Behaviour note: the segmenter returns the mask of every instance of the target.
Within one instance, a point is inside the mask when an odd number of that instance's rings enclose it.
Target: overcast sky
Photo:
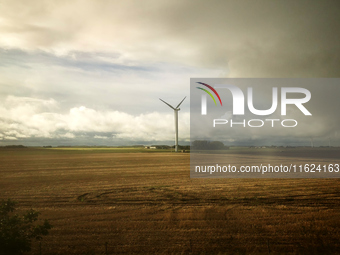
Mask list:
[[[36,145],[105,145],[173,143],[174,137],[173,111],[160,101],[159,97],[175,106],[187,95],[179,113],[180,143],[188,143],[190,138],[189,90],[190,78],[205,77],[217,78],[252,77],[340,77],[340,18],[338,1],[289,0],[277,1],[235,1],[158,1],[106,1],[86,0],[80,1],[0,0],[0,145],[13,144]]]

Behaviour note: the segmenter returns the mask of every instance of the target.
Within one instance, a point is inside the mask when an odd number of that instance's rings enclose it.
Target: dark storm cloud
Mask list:
[[[4,38],[0,42],[7,47],[16,47],[26,49],[40,49],[60,53],[79,51],[115,52],[123,59],[131,61],[136,60],[175,62],[207,67],[221,68],[232,77],[339,77],[339,41],[340,19],[338,12],[340,5],[339,1],[293,1],[289,0],[269,1],[240,1],[148,1],[141,3],[134,1],[118,1],[102,2],[94,1],[74,2],[60,1],[57,5],[50,1],[34,1],[28,6],[22,1],[8,1],[2,13],[3,21],[2,29]],[[21,19],[17,19],[19,15],[23,15]],[[78,15],[73,15],[76,9]]]

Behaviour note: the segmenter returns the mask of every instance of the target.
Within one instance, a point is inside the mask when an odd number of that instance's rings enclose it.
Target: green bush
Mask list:
[[[0,206],[0,254],[3,255],[18,255],[31,250],[31,243],[32,239],[41,240],[43,236],[47,235],[49,230],[53,227],[49,223],[46,219],[42,225],[36,224],[36,222],[40,213],[35,211],[31,209],[24,214],[20,215],[14,213],[16,203],[9,199],[6,201],[1,201]]]

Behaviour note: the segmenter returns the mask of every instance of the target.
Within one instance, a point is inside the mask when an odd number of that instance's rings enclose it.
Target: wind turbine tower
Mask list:
[[[179,107],[185,99],[187,97],[183,97],[185,98],[178,104],[176,108],[175,108],[163,100],[159,98],[160,100],[174,110],[175,127],[175,152],[178,152],[178,112],[180,109]]]

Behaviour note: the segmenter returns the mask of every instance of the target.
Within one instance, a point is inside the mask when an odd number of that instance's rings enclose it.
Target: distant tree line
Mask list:
[[[222,142],[218,141],[214,141],[198,140],[194,140],[196,141],[192,142],[191,147],[194,150],[228,150],[229,148],[229,147],[224,145]]]
[[[182,146],[184,145],[178,145],[178,150],[186,150],[186,151],[190,150],[190,146],[188,145]],[[175,146],[174,144],[173,146],[170,147],[174,149],[175,147]]]
[[[5,146],[0,146],[1,149],[19,149],[28,148],[26,146],[20,145],[7,145]]]

